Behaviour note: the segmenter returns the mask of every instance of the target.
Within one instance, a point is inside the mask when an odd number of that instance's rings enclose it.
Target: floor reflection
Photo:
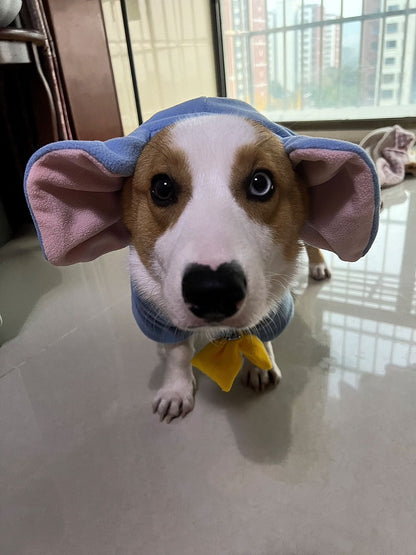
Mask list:
[[[416,300],[415,287],[416,253],[415,245],[416,233],[416,180],[408,180],[399,187],[382,192],[383,205],[378,236],[369,253],[360,261],[353,263],[342,262],[335,255],[325,254],[333,273],[333,279],[322,285],[309,284],[308,289],[305,276],[299,283],[295,292],[301,296],[300,310],[309,310],[308,297],[314,296],[314,317],[323,333],[327,335],[330,348],[328,362],[329,380],[328,389],[330,397],[339,397],[339,387],[342,382],[358,389],[363,372],[384,376],[387,367],[410,367],[416,364]]]

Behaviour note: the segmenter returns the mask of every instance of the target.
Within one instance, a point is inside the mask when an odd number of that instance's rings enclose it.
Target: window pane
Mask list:
[[[147,119],[157,111],[189,99],[203,95],[216,96],[216,81],[212,37],[211,18],[208,0],[126,0],[131,40],[143,119]],[[137,125],[132,87],[119,0],[101,0],[104,14],[109,45],[123,122],[123,128],[126,133],[132,131]],[[242,17],[245,30],[249,23],[248,14],[242,14],[240,9],[233,14],[232,22],[235,26],[238,17]],[[235,57],[241,56],[240,48],[236,47]]]
[[[325,0],[323,1],[324,11],[324,18],[330,16],[335,17],[336,13],[337,15],[341,14],[341,0]]]
[[[389,106],[389,117],[414,116],[416,99],[416,0],[272,0],[222,0],[223,18],[224,48],[225,52],[228,96],[246,100],[276,121],[371,118],[384,117],[386,113],[385,106]],[[235,33],[234,17],[245,24]],[[400,11],[408,8],[408,15]]]
[[[386,29],[386,33],[389,34],[396,33],[399,31],[397,22],[393,22],[395,23],[387,23]]]
[[[343,9],[342,16],[345,18],[359,16],[362,14],[362,0],[347,0],[343,2]],[[367,3],[372,3],[370,2],[364,2]]]

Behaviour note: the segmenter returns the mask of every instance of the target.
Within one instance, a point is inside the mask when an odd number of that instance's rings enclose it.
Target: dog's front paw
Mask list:
[[[281,372],[275,363],[271,370],[263,370],[246,361],[246,363],[243,368],[241,376],[241,381],[243,385],[252,389],[256,392],[263,392],[277,386],[281,379]]]
[[[169,423],[175,418],[181,416],[183,417],[193,410],[194,405],[195,385],[195,380],[189,381],[183,381],[168,385],[159,390],[152,404],[153,412],[158,414],[161,422],[165,419]]]
[[[325,262],[320,262],[322,263],[310,263],[309,266],[309,275],[315,280],[320,281],[325,279],[329,279],[331,277],[331,273],[329,268],[328,267]]]

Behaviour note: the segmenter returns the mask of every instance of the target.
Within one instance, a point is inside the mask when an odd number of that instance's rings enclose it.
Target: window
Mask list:
[[[394,3],[365,0],[221,0],[222,22],[226,68],[227,95],[247,101],[276,122],[379,118],[387,116],[385,108],[389,104],[389,118],[414,116],[416,109],[416,0],[403,1]],[[260,38],[267,43],[267,69],[263,82],[259,82],[257,42]],[[235,56],[240,47],[247,53],[243,69],[245,78],[234,79]],[[234,14],[243,12],[246,18],[245,29],[235,33]],[[400,83],[396,92],[390,96],[390,91],[382,91],[382,83]],[[383,76],[386,67],[390,68],[391,78]],[[249,19],[256,12],[256,20]]]
[[[381,96],[383,100],[388,99],[392,99],[394,96],[394,91],[390,89],[386,89],[381,91]]]
[[[398,28],[398,23],[388,23],[386,26],[386,32],[389,34],[393,33],[397,33],[399,29]]]
[[[200,95],[225,95],[248,102],[275,122],[308,122],[365,119],[414,117],[416,110],[416,0],[114,0],[101,0],[124,129],[126,133],[137,127],[137,121],[144,120],[159,110]]]
[[[204,95],[213,96],[217,93],[210,8],[208,0],[130,0],[123,2],[119,0],[101,0],[106,26],[106,30],[125,134],[136,128],[141,115],[144,121],[158,111],[189,99]],[[126,26],[122,16],[121,5],[125,6],[128,25]],[[126,44],[130,43],[132,59],[128,57]],[[137,95],[132,94],[131,89],[137,84]],[[132,74],[132,65],[135,70],[135,80]],[[125,26],[129,32],[126,38]]]

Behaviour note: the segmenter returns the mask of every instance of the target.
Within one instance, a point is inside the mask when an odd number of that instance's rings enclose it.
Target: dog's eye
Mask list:
[[[274,184],[272,179],[269,173],[265,171],[256,171],[251,178],[248,189],[248,198],[255,200],[264,201],[268,200],[272,195],[274,191]]]
[[[151,196],[154,203],[159,206],[167,206],[174,203],[177,199],[175,183],[168,175],[164,174],[160,174],[153,177],[151,184]]]

